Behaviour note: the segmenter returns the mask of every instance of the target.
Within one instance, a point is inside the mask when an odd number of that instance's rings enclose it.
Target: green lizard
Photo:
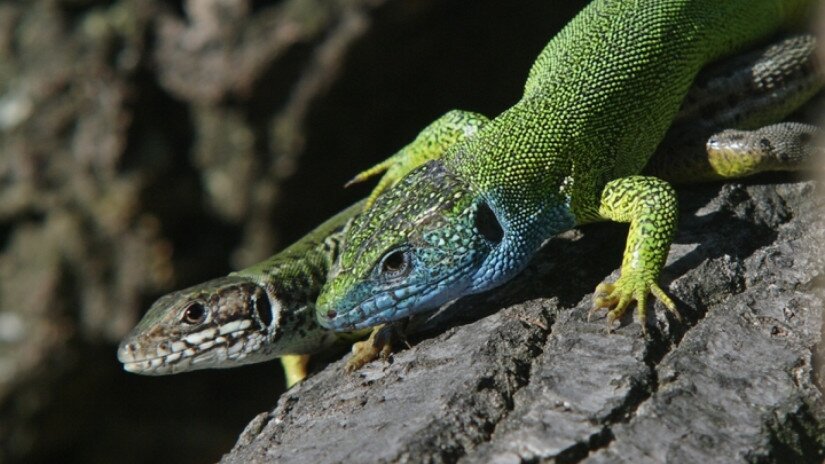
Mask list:
[[[609,326],[636,300],[639,320],[645,331],[645,304],[650,293],[678,318],[675,304],[657,284],[677,223],[677,198],[667,181],[641,173],[675,116],[700,68],[804,19],[814,0],[594,0],[545,47],[530,71],[521,100],[482,127],[476,135],[456,144],[439,158],[396,156],[357,179],[388,169],[390,178],[381,182],[379,190],[398,181],[395,186],[374,197],[374,204],[354,222],[346,236],[344,249],[317,302],[318,320],[325,327],[340,331],[368,327],[420,313],[457,298],[501,285],[522,270],[543,242],[560,232],[578,225],[607,220],[631,223],[619,280],[598,285],[593,307],[607,307]],[[723,157],[734,163],[712,163],[706,154],[701,163],[691,163],[691,169],[669,173],[680,179],[739,176],[758,171],[771,162],[749,163],[746,157]],[[684,164],[670,158],[670,165]],[[800,101],[788,103],[788,110]]]
[[[250,268],[164,296],[155,302],[137,327],[123,340],[118,355],[127,371],[151,375],[171,374],[206,368],[227,368],[281,357],[290,386],[305,377],[308,354],[316,353],[336,343],[348,342],[364,336],[365,332],[336,335],[322,328],[310,317],[312,304],[339,249],[342,236],[363,206],[362,201],[332,218],[280,253]],[[765,50],[749,53],[703,72],[689,93],[690,104],[683,107],[665,142],[666,152],[678,151],[682,160],[698,160],[704,141],[720,127],[728,127],[747,118],[768,121],[787,111],[785,102],[807,94],[819,85],[810,70],[815,40],[807,35],[783,40]],[[424,130],[417,139],[398,153],[405,157],[431,157],[441,150],[474,135],[486,120],[481,116],[452,111]],[[805,147],[788,146],[798,141],[798,135],[812,132],[810,126],[778,125],[765,134],[757,132],[742,134],[723,132],[711,140],[715,150],[723,150],[733,156],[747,156],[746,151],[765,151],[760,140],[766,139],[781,153],[804,153]],[[348,368],[353,369],[374,358],[384,347],[381,332],[374,331],[369,341],[355,343]],[[770,90],[760,85],[758,80],[768,78],[772,84]],[[767,152],[763,156],[778,156]]]
[[[289,387],[306,377],[309,356],[340,342],[353,342],[367,335],[368,330],[342,334],[324,329],[317,324],[314,315],[313,304],[338,253],[342,236],[357,215],[364,207],[365,201],[361,201],[336,215],[281,252],[254,266],[163,296],[154,303],[140,322],[122,342],[117,355],[127,371],[148,375],[163,375],[209,368],[225,368],[266,361],[280,356]],[[474,121],[462,121],[454,125],[438,124],[423,131],[424,138],[437,137],[443,142],[436,146],[413,142],[407,150],[428,156],[441,156],[439,152],[475,133],[477,126]],[[355,343],[347,368],[352,370],[382,354],[388,354],[392,331],[375,329],[367,341]]]

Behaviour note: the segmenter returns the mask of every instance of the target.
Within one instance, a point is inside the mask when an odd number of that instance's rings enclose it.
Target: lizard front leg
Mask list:
[[[451,110],[423,129],[412,142],[384,161],[356,175],[346,186],[364,181],[384,172],[380,180],[369,196],[365,205],[365,210],[370,208],[378,196],[385,190],[389,188],[409,172],[430,160],[437,159],[444,155],[450,147],[465,139],[474,135],[489,119],[482,114],[460,110]]]
[[[642,329],[646,334],[646,318],[645,307],[648,295],[652,293],[654,297],[663,303],[667,309],[680,318],[674,302],[659,286],[657,282],[675,232],[678,216],[678,207],[675,191],[667,182],[654,177],[637,175],[617,179],[608,183],[603,190],[598,211],[602,218],[618,222],[630,223],[620,276],[615,283],[601,283],[597,288],[593,311],[602,308],[608,308],[607,318],[609,326],[622,316],[633,300],[638,303],[637,313]]]

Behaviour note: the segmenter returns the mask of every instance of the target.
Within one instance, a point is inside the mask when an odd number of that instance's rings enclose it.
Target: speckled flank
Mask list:
[[[760,171],[778,169],[787,170],[805,168],[805,163],[793,163],[792,158],[810,158],[810,139],[807,146],[802,143],[807,136],[799,131],[810,133],[812,129],[788,123],[755,131],[730,131],[730,129],[752,130],[784,119],[823,88],[824,81],[817,55],[817,40],[813,35],[804,34],[785,38],[774,44],[715,64],[700,73],[686,97],[678,114],[656,154],[651,158],[644,172],[677,183],[712,181],[758,172],[747,167],[754,163]],[[781,147],[792,159],[780,164],[772,163],[760,154],[764,150],[756,144],[765,137],[772,146]],[[726,157],[732,157],[732,162],[742,167],[727,166]]]
[[[576,224],[620,218],[632,224],[621,278],[609,289],[610,297],[599,301],[617,309],[634,299],[643,302],[649,292],[673,306],[655,283],[676,224],[675,203],[671,190],[662,183],[631,177],[640,173],[672,122],[694,78],[703,66],[771,34],[787,23],[797,22],[814,0],[594,0],[543,49],[530,72],[522,99],[464,140],[449,140],[438,160],[443,166],[442,177],[454,177],[448,184],[426,179],[425,170],[413,170],[406,178],[380,196],[365,218],[355,223],[346,240],[340,267],[324,288],[317,303],[320,324],[337,330],[367,326],[422,312],[451,299],[500,285],[520,271],[547,238]],[[472,214],[487,205],[504,232],[501,242],[491,243],[473,224]],[[431,248],[430,244],[421,245],[420,237],[434,230],[461,245],[444,244],[439,259],[431,262],[422,259],[422,252]],[[478,247],[468,260],[467,244]],[[420,217],[438,218],[434,225]],[[397,299],[396,290],[403,289],[403,298]]]

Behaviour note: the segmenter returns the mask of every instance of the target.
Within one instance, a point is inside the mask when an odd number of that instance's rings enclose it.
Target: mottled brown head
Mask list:
[[[284,309],[272,290],[245,277],[231,276],[217,279],[166,295],[155,302],[137,326],[122,342],[118,351],[118,357],[127,371],[151,375],[160,375],[205,368],[226,367],[258,361],[279,355],[271,353],[269,341],[280,336]]]

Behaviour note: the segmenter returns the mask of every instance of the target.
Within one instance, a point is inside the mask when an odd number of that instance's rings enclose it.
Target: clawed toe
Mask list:
[[[379,358],[387,360],[393,351],[393,343],[398,335],[395,331],[394,327],[386,325],[382,325],[374,328],[367,340],[354,343],[352,347],[352,355],[346,364],[344,368],[346,372],[353,372],[359,369],[368,363]]]
[[[658,300],[681,322],[681,316],[672,300],[655,282],[643,281],[639,284],[628,278],[621,277],[614,283],[601,282],[596,288],[593,301],[593,306],[588,313],[588,323],[594,313],[603,308],[607,309],[606,317],[608,328],[608,333],[614,330],[614,322],[623,316],[634,300],[637,304],[637,317],[642,329],[643,334],[647,336],[646,317],[646,307],[648,295],[651,294]]]

